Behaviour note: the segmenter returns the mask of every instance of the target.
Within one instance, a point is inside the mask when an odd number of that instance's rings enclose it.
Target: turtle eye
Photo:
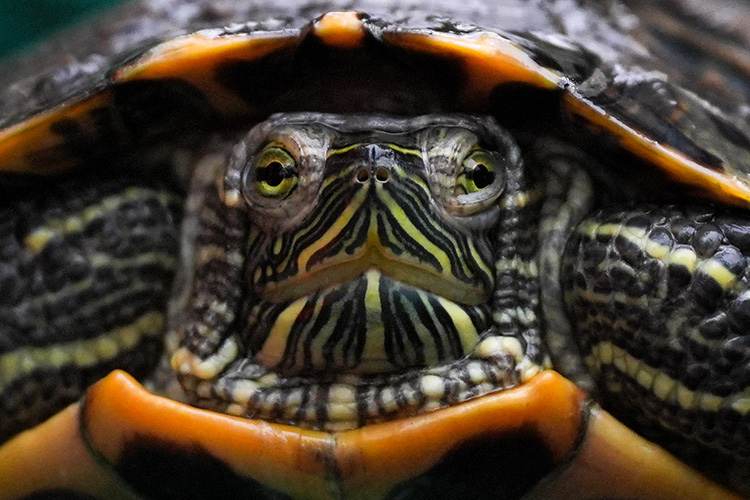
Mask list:
[[[277,146],[270,146],[263,150],[255,166],[254,183],[255,190],[263,197],[272,198],[284,198],[290,195],[297,185],[298,175],[296,162],[289,152],[282,148]]]
[[[484,189],[493,185],[496,178],[496,160],[493,156],[482,150],[474,150],[463,160],[461,169],[456,179],[455,190],[456,195],[470,194]]]

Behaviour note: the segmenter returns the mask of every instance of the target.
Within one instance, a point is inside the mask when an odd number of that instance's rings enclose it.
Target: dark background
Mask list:
[[[125,0],[0,0],[0,58],[4,58],[17,53],[30,45],[37,43],[69,25],[81,22],[85,22],[87,17],[94,15],[100,10],[110,8]]]

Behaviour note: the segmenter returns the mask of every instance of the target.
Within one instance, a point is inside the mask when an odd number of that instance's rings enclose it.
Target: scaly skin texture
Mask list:
[[[160,183],[125,177],[92,174],[86,178],[36,183],[36,192],[5,193],[5,202],[0,212],[0,270],[3,292],[0,296],[0,362],[4,369],[0,375],[1,441],[45,419],[80,397],[85,388],[117,367],[130,366],[135,376],[144,377],[150,373],[161,355],[163,334],[166,327],[166,306],[177,261],[176,254],[182,198]]]
[[[571,235],[564,257],[563,288],[571,322],[583,355],[609,408],[622,420],[651,438],[667,429],[667,434],[656,438],[704,469],[724,475],[746,492],[748,466],[750,462],[750,401],[746,396],[750,379],[750,360],[748,356],[750,313],[750,250],[748,217],[744,214],[718,211],[712,207],[666,207],[604,211],[584,220]]]

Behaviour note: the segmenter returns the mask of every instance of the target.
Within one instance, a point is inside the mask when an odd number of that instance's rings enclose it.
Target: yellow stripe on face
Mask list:
[[[364,301],[367,314],[367,323],[368,327],[366,336],[361,365],[362,369],[372,372],[392,370],[393,366],[388,361],[383,348],[385,331],[384,324],[381,314],[382,310],[382,306],[380,298],[380,282],[381,272],[370,268],[365,274],[367,284]]]
[[[395,144],[386,144],[387,147],[402,154],[407,155],[414,156],[421,159],[422,157],[421,151],[415,149],[411,149],[402,147]]]
[[[339,172],[334,175],[330,175],[325,178],[321,186],[321,192],[327,188],[332,184],[337,181],[343,178],[351,177],[353,168],[345,168]]]
[[[386,144],[381,144],[381,146],[389,148],[405,155],[415,156],[421,159],[422,155],[421,151],[417,149],[406,148],[395,144],[390,143]],[[337,149],[330,149],[327,153],[326,157],[329,158],[333,156],[347,153],[363,145],[363,143],[356,143]]]
[[[367,195],[367,190],[361,188],[352,198],[351,202],[347,205],[342,213],[324,234],[316,241],[301,252],[297,260],[300,270],[304,271],[308,270],[308,263],[314,254],[323,248],[340,234],[344,228],[358,212]]]
[[[476,345],[479,338],[479,332],[477,332],[468,314],[454,303],[441,297],[436,298],[446,313],[450,316],[451,320],[455,326],[460,338],[463,352],[470,352]]]
[[[291,303],[278,317],[274,323],[266,340],[261,350],[255,357],[257,361],[266,366],[276,366],[283,355],[285,351],[292,328],[296,323],[300,313],[307,302],[308,297],[302,297]]]
[[[423,235],[413,223],[408,215],[396,200],[392,198],[390,194],[384,190],[380,190],[378,194],[383,201],[391,209],[391,214],[396,220],[400,228],[406,232],[411,238],[420,243],[420,245],[438,261],[443,270],[442,273],[435,272],[439,276],[453,278],[450,274],[451,266],[449,256],[442,250]],[[380,245],[378,239],[378,248],[382,253],[387,254],[387,250]],[[468,275],[469,271],[464,264],[464,268]]]
[[[333,156],[338,155],[344,154],[353,150],[362,145],[359,143],[355,143],[338,149],[331,149],[327,152],[326,157],[329,158]]]
[[[471,289],[470,296],[466,297],[465,303],[477,303],[484,299],[484,291],[481,286],[468,286],[464,283],[457,280],[454,274],[459,274],[452,269],[450,257],[447,253],[434,243],[416,227],[411,219],[400,204],[384,189],[378,189],[378,195],[389,208],[391,215],[395,218],[399,228],[407,233],[413,240],[418,242],[423,248],[437,260],[442,270],[420,265],[419,268],[435,276],[436,280],[433,284],[439,287],[444,286],[448,283],[452,283],[464,289]],[[469,247],[474,261],[478,264],[484,274],[492,276],[494,271],[486,265],[483,258],[476,250],[473,244],[469,243]],[[373,248],[377,248],[380,254],[389,259],[397,260],[396,256],[391,255],[387,248],[383,247],[379,239],[372,241]],[[469,267],[465,259],[458,259],[463,274],[467,276],[473,276],[473,272]],[[453,236],[444,231],[440,231],[443,236],[452,241],[454,245],[458,245]],[[404,259],[404,255],[397,258]]]

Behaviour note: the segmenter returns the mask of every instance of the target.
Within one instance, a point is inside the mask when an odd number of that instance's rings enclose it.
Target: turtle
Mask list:
[[[140,0],[59,38],[0,72],[0,402],[0,499],[102,499],[211,498],[276,499],[739,498],[750,495],[750,180],[748,41],[743,3],[724,0],[710,10],[689,0],[597,2],[499,0],[493,3],[280,0],[272,5],[253,1]]]

